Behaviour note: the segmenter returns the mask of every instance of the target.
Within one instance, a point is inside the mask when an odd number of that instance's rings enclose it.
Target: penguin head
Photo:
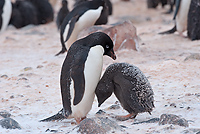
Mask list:
[[[62,0],[62,6],[68,6],[68,1],[66,0]]]
[[[113,42],[110,37],[106,34],[102,32],[97,32],[90,34],[88,37],[88,41],[89,41],[88,43],[92,45],[89,47],[92,47],[96,45],[101,45],[104,49],[104,54],[102,55],[106,55],[110,57],[114,60],[116,59],[116,56],[113,49]]]
[[[112,81],[107,77],[108,76],[104,74],[104,75],[97,85],[96,90],[95,88],[95,93],[97,97],[98,103],[98,107],[100,107],[103,102],[111,96],[114,90],[114,85]]]

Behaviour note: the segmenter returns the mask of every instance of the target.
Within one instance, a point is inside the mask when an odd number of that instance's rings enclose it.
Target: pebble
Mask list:
[[[159,125],[172,124],[181,126],[185,127],[189,127],[188,121],[186,119],[182,118],[179,117],[179,116],[172,114],[163,114],[160,116]]]
[[[0,121],[0,126],[7,129],[21,129],[21,128],[18,122],[11,118],[5,118],[1,120]]]
[[[32,70],[32,67],[26,67],[25,66],[24,71],[27,71]]]
[[[0,113],[0,117],[1,116],[5,118],[9,118],[11,115],[9,112],[5,111],[1,111]]]

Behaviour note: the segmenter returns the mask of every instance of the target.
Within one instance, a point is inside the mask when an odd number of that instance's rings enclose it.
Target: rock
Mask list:
[[[100,109],[96,114],[97,115],[102,115],[106,114],[106,112]]]
[[[158,118],[153,118],[146,121],[136,122],[135,122],[131,125],[136,124],[149,123],[155,123],[159,122],[160,119]]]
[[[105,25],[99,26],[94,26],[86,29],[82,31],[79,35],[79,37],[83,37],[90,34],[94,32],[100,31],[105,33],[108,34],[113,41],[114,45],[114,51],[116,51],[122,49],[128,49],[139,50],[139,41],[138,37],[136,33],[136,29],[131,21],[127,21],[120,23],[116,24],[113,26],[103,26]]]
[[[188,56],[183,60],[186,61],[191,59],[192,60],[200,60],[200,53],[193,53],[191,54],[189,55],[191,56]]]
[[[112,106],[108,107],[108,109],[117,110],[115,109],[120,109],[120,105],[118,104],[113,104],[115,105],[110,105]]]
[[[6,75],[0,75],[2,76],[0,77],[5,79],[9,77]]]
[[[182,118],[179,117],[179,116],[171,114],[162,114],[159,121],[159,125],[171,124],[187,127],[189,127],[189,125],[186,119]]]
[[[11,115],[9,112],[5,111],[1,111],[0,113],[0,117],[1,116],[5,118],[9,118]]]
[[[27,71],[32,70],[32,67],[26,67],[25,66],[24,71]]]
[[[0,121],[0,126],[7,129],[21,129],[21,128],[18,122],[11,118],[5,118],[1,120]]]
[[[78,126],[78,132],[86,134],[104,134],[110,132],[114,132],[118,131],[120,132],[124,132],[124,131],[121,126],[120,126],[115,122],[107,118],[102,117],[99,117],[95,118],[87,118],[82,121]]]

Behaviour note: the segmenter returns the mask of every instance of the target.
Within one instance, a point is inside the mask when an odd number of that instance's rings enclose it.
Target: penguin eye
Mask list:
[[[109,47],[109,45],[106,45],[107,50]]]

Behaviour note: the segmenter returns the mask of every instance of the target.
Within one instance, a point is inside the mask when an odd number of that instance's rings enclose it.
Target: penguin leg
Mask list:
[[[171,34],[177,31],[176,26],[176,24],[172,29],[164,32],[158,33],[161,34]]]
[[[87,117],[82,117],[84,118],[75,118],[77,124],[81,124],[79,123]]]
[[[130,119],[134,119],[137,115],[137,113],[135,114],[136,113],[132,113],[124,116],[116,116],[114,117],[116,120],[123,121]]]
[[[66,47],[62,47],[62,50],[58,53],[54,56],[57,56],[66,52],[67,51]]]

